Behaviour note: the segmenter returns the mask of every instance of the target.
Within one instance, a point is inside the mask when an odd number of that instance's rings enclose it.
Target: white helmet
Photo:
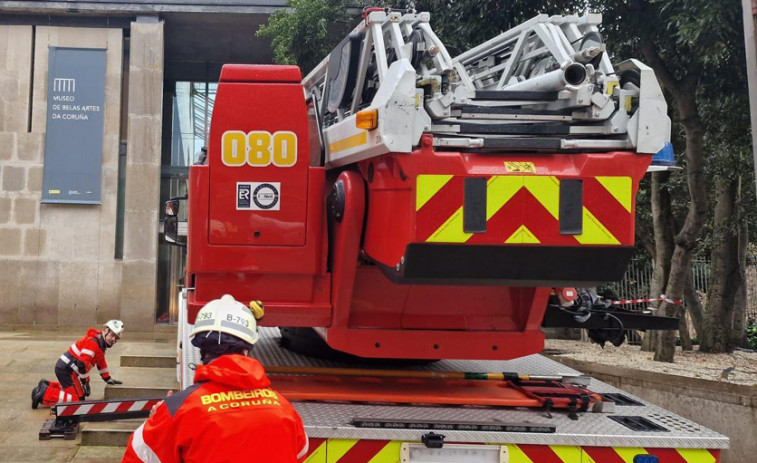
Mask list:
[[[220,298],[209,302],[198,312],[190,338],[194,338],[200,332],[214,332],[225,333],[240,339],[252,345],[256,343],[259,337],[255,318],[249,308],[237,301],[230,295],[226,294]]]
[[[104,327],[108,328],[110,332],[113,332],[116,336],[120,338],[124,330],[124,325],[122,321],[116,319],[112,319],[105,323]]]

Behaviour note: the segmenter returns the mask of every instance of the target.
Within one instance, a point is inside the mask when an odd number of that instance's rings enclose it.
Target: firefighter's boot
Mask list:
[[[38,405],[42,402],[46,391],[48,389],[49,381],[43,379],[39,381],[38,385],[33,389],[31,396],[32,403],[31,404],[33,409],[37,409]]]

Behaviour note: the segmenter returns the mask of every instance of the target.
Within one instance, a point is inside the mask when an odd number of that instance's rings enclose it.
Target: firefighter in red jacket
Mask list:
[[[154,408],[150,418],[132,434],[122,463],[238,462],[294,463],[303,459],[308,448],[308,439],[304,431],[302,420],[289,402],[279,393],[272,389],[261,364],[248,356],[258,338],[255,317],[249,309],[229,295],[210,302],[199,311],[191,336],[193,345],[199,348],[203,364],[196,367],[193,386],[167,397],[164,402]],[[253,301],[250,308],[262,314],[262,304]]]
[[[59,382],[50,382],[46,380],[41,380],[31,393],[32,408],[36,409],[40,403],[46,406],[51,406],[61,402],[79,401],[90,395],[89,374],[90,368],[96,365],[103,380],[110,385],[123,383],[110,377],[105,355],[106,350],[116,344],[123,332],[124,326],[120,320],[110,320],[104,326],[102,332],[91,328],[87,331],[86,335],[70,346],[68,350],[61,355],[55,366],[55,373]]]

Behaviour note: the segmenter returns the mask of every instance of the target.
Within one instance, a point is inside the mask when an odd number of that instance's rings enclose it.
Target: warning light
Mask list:
[[[633,459],[633,463],[659,463],[659,459],[656,455],[650,454],[638,454],[640,455],[636,455]]]
[[[378,124],[378,109],[373,109],[371,110],[365,110],[361,111],[356,114],[356,127],[360,129],[368,130],[372,130],[376,128]]]

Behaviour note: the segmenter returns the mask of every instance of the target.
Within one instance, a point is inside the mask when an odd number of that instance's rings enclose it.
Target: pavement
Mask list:
[[[55,439],[40,441],[38,435],[45,420],[51,417],[50,409],[40,406],[36,411],[31,408],[30,393],[41,378],[55,381],[54,363],[70,344],[82,336],[86,330],[76,331],[0,331],[0,351],[5,354],[0,360],[4,373],[0,378],[0,460],[7,463],[35,462],[46,461],[51,462],[100,463],[119,462],[125,448],[114,446],[81,446],[81,434],[74,440]],[[175,355],[175,330],[164,329],[151,333],[125,333],[124,338],[106,352],[106,357],[112,377],[124,382],[124,386],[145,384],[151,374],[148,369],[121,367],[121,357],[133,355]],[[96,373],[92,375],[92,394],[89,399],[102,399],[105,394],[105,384]],[[121,368],[124,374],[118,375]]]

